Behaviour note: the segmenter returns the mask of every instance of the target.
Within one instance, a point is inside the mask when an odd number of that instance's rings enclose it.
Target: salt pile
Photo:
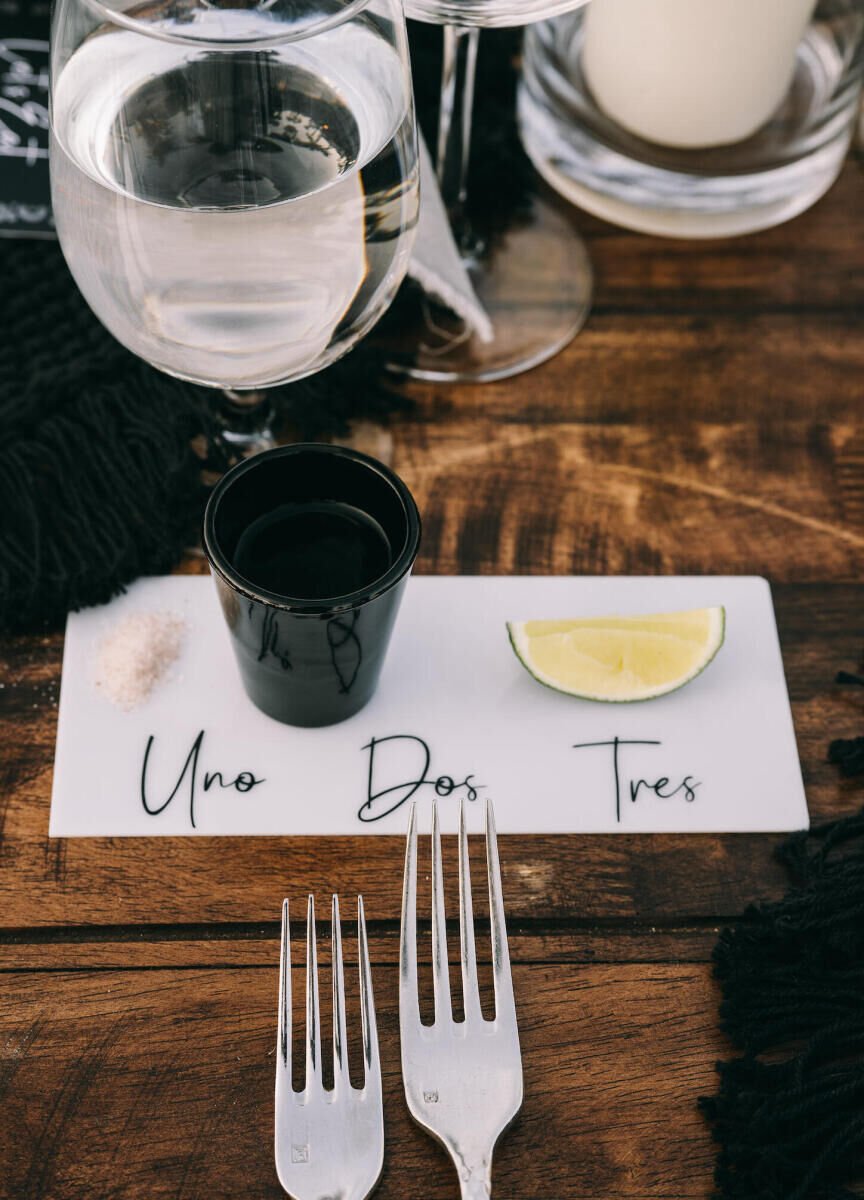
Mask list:
[[[184,620],[171,612],[135,613],[123,619],[110,631],[101,644],[97,658],[95,683],[118,708],[128,711],[143,702],[177,659],[181,650],[186,630]]]

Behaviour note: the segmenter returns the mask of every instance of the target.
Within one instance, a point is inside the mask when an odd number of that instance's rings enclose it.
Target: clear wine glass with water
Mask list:
[[[176,377],[220,388],[239,401],[323,369],[351,348],[386,310],[407,270],[418,206],[416,139],[404,17],[398,0],[187,0],[56,0],[52,26],[51,172],[53,205],[60,244],[78,286],[95,314],[121,343],[156,367]]]
[[[561,350],[581,328],[590,309],[593,276],[586,248],[559,204],[534,197],[530,214],[518,219],[504,235],[491,236],[465,219],[476,66],[480,29],[518,26],[549,18],[581,6],[586,0],[405,0],[408,17],[444,26],[443,61],[437,147],[437,174],[461,256],[478,298],[492,321],[493,338],[484,341],[459,320],[441,310],[432,310],[428,302],[418,307],[414,324],[402,320],[396,336],[387,335],[386,346],[393,369],[410,376],[433,381],[488,381],[508,377],[537,365]],[[501,189],[511,186],[508,177],[501,176]]]

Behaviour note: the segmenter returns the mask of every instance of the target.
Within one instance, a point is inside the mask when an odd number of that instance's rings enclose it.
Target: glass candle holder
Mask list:
[[[842,165],[853,133],[864,74],[864,0],[607,0],[593,0],[585,7],[527,29],[518,112],[523,143],[538,170],[556,190],[584,209],[625,227],[666,236],[714,237],[746,233],[782,222],[805,210],[829,189]]]

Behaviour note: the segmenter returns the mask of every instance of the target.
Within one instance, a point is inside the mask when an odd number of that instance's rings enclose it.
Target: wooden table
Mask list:
[[[837,667],[855,668],[864,643],[864,326],[864,169],[851,161],[833,192],[810,213],[779,229],[735,242],[679,243],[635,236],[583,217],[598,275],[594,311],[582,335],[554,361],[521,378],[482,387],[415,387],[416,412],[387,432],[358,431],[372,449],[390,457],[418,498],[425,525],[419,571],[446,573],[761,573],[771,579],[811,814],[818,822],[860,805],[861,785],[841,780],[825,759],[828,738],[861,733],[861,703],[831,684]],[[16,1200],[212,1199],[281,1197],[272,1163],[272,1091],[279,908],[282,896],[364,893],[369,916],[384,1071],[388,1152],[380,1200],[435,1200],[456,1196],[454,1174],[442,1152],[408,1121],[398,1065],[396,961],[402,846],[398,839],[50,840],[47,835],[62,639],[59,633],[4,645],[0,776],[0,1196]],[[768,836],[615,836],[502,838],[501,850],[525,1067],[526,1104],[496,1156],[496,1195],[520,1200],[686,1200],[710,1196],[714,1152],[695,1100],[714,1088],[713,1062],[730,1051],[716,1028],[717,992],[708,962],[718,929],[752,899],[779,896],[785,884]]]

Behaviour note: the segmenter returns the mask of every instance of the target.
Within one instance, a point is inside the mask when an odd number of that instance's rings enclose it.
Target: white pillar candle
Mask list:
[[[703,147],[733,143],[749,137],[768,120],[780,104],[791,83],[797,48],[814,10],[817,0],[591,0],[587,9],[583,59],[585,77],[597,103],[615,121],[637,135],[654,142],[675,147]]]

